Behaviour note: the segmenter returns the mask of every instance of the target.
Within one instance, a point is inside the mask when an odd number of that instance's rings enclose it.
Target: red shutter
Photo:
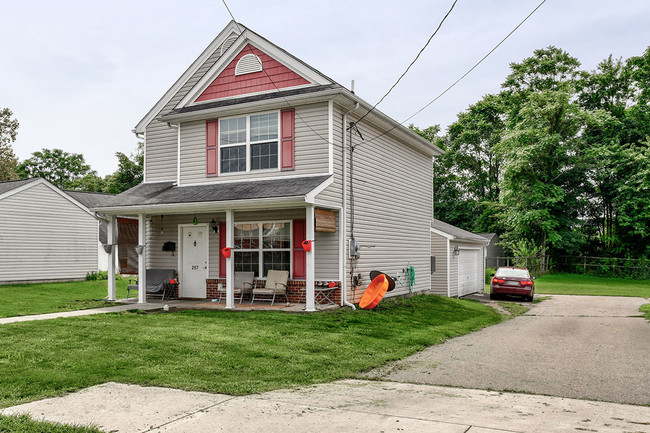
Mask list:
[[[306,220],[293,220],[293,243],[292,247],[293,255],[293,279],[306,279],[306,254],[302,246],[302,242],[306,239]]]
[[[294,136],[295,114],[294,109],[285,109],[281,111],[281,170],[284,171],[294,170]]]
[[[206,175],[211,176],[216,176],[218,173],[218,120],[211,120],[206,122]]]
[[[226,222],[220,222],[219,225],[219,253],[218,251],[219,257],[219,278],[226,278],[226,259],[222,254],[221,250],[226,247]]]

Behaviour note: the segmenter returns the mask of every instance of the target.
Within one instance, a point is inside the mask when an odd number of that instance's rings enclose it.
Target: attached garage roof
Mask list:
[[[479,242],[483,244],[487,244],[488,242],[485,238],[477,234],[473,233],[452,225],[436,219],[431,220],[431,229],[445,234],[449,239],[465,240],[466,241]]]

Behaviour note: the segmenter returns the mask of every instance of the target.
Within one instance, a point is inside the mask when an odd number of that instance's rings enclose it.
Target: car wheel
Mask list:
[[[490,293],[490,299],[493,300],[497,299],[497,295],[493,293]]]
[[[532,293],[531,295],[526,297],[526,300],[529,302],[533,302],[534,298],[534,296]]]

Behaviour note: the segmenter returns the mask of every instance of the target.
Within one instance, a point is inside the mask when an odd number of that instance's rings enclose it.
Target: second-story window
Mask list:
[[[221,173],[247,172],[252,170],[279,169],[278,145],[279,129],[278,112],[266,113],[232,118],[220,119],[219,124],[219,141]]]

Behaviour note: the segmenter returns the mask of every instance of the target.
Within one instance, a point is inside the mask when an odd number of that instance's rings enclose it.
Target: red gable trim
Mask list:
[[[198,102],[271,90],[309,84],[310,82],[269,56],[253,46],[248,44],[204,91],[194,102]],[[235,71],[237,63],[244,55],[251,54],[251,52],[259,57],[263,66],[263,71],[236,76]]]

